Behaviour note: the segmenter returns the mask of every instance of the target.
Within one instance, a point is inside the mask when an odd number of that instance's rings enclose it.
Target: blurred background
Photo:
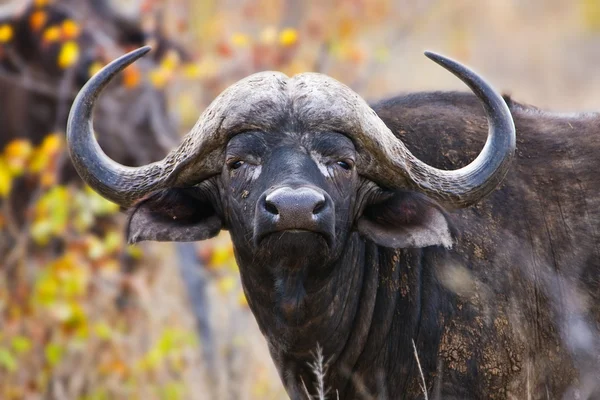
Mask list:
[[[567,112],[600,109],[600,0],[133,0],[35,0],[31,1],[0,1],[0,399],[286,399],[263,339],[247,307],[227,234],[205,243],[124,245],[123,228],[125,214],[81,184],[65,153],[64,131],[69,108],[78,90],[92,74],[115,57],[144,44],[152,44],[154,52],[127,69],[104,93],[95,112],[95,128],[102,147],[112,158],[132,166],[161,159],[189,129],[209,102],[230,84],[258,70],[279,70],[291,75],[308,70],[326,73],[350,86],[369,101],[404,92],[422,90],[466,90],[457,79],[421,55],[428,48],[467,63],[513,99],[548,109]]]

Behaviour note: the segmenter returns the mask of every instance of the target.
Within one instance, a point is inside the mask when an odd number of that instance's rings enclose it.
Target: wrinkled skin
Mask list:
[[[519,140],[514,166],[500,188],[475,207],[448,212],[421,194],[404,191],[389,191],[356,174],[353,162],[356,148],[342,133],[306,131],[298,115],[283,115],[281,131],[255,130],[231,135],[222,172],[192,188],[167,189],[146,197],[133,208],[128,229],[130,240],[201,240],[215,235],[221,228],[230,230],[247,300],[265,337],[288,394],[293,399],[305,398],[304,383],[311,394],[316,392],[310,364],[319,345],[329,365],[324,385],[341,398],[423,398],[413,344],[416,348],[430,398],[480,399],[485,398],[598,398],[600,309],[599,246],[600,199],[596,195],[600,180],[595,171],[600,170],[600,136],[595,132],[600,116],[560,117],[510,102]],[[475,96],[457,93],[425,93],[398,97],[375,105],[374,110],[419,158],[437,167],[455,169],[469,162],[482,148],[487,124]],[[264,205],[265,196],[280,188],[313,188],[328,195],[335,214],[333,236],[325,229],[288,229],[266,234],[272,228],[277,214]]]

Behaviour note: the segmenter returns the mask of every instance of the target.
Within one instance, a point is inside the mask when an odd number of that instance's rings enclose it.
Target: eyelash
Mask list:
[[[350,170],[352,169],[352,164],[342,160],[338,161],[335,163],[342,168],[349,171]]]
[[[239,169],[241,167],[245,164],[245,162],[241,160],[236,160],[229,164],[229,168],[233,170]]]

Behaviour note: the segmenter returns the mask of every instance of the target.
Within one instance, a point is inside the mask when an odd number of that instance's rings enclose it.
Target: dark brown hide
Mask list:
[[[600,235],[600,174],[600,115],[564,115],[548,113],[507,100],[517,128],[517,151],[513,165],[501,187],[476,206],[453,213],[451,220],[456,233],[455,247],[447,254],[445,263],[430,266],[445,287],[457,295],[452,319],[446,318],[435,370],[430,376],[428,389],[461,398],[577,398],[598,398],[600,394]],[[459,93],[427,93],[403,96],[380,103],[374,107],[378,114],[415,155],[424,161],[440,168],[454,169],[465,164],[478,154],[485,137],[486,121],[477,101],[472,95]],[[419,354],[425,355],[430,349],[418,345]],[[419,390],[414,381],[411,392],[417,397]],[[393,270],[398,266],[391,262],[386,268]]]

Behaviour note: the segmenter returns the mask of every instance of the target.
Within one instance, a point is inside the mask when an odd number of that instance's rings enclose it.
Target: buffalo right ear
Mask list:
[[[367,206],[358,221],[357,226],[358,230],[361,234],[379,245],[392,248],[419,248],[431,246],[442,246],[450,248],[453,241],[448,221],[445,213],[441,206],[422,194],[411,192],[396,191],[390,193],[382,200]]]
[[[222,228],[222,218],[218,216],[215,208],[204,191],[197,188],[172,188],[159,191],[144,199],[136,204],[128,219],[126,234],[129,243],[131,244],[142,241],[171,241],[184,242],[204,240],[216,236]]]

